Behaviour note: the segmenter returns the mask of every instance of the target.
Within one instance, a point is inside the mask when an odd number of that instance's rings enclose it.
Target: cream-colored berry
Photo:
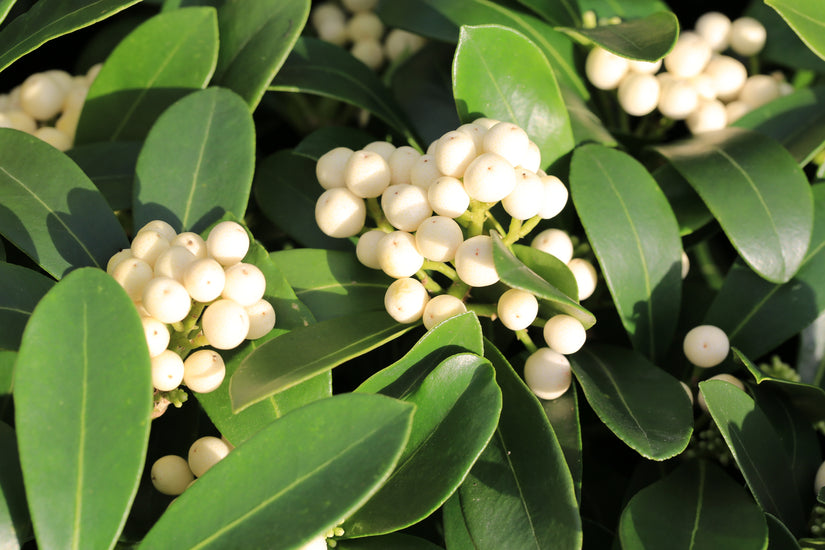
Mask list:
[[[727,48],[729,41],[729,36],[731,25],[731,21],[725,14],[715,11],[703,13],[696,21],[694,27],[695,31],[710,45],[713,51],[720,52]]]
[[[694,112],[689,115],[686,120],[686,124],[693,134],[698,134],[721,129],[727,126],[727,114],[725,106],[720,100],[713,100],[711,101],[702,101]]]
[[[151,358],[151,373],[153,386],[159,391],[170,391],[178,387],[183,380],[184,370],[184,366],[183,361],[179,355],[173,351],[168,349],[163,351],[159,354]]]
[[[564,208],[567,203],[569,197],[569,193],[566,187],[558,177],[551,175],[542,175],[540,179],[544,188],[544,196],[538,214],[542,219],[551,219],[560,213]]]
[[[525,151],[519,166],[531,172],[535,173],[541,169],[541,152],[537,144],[532,141],[528,141],[528,146]]]
[[[448,176],[443,176],[436,179],[428,189],[427,192],[428,201],[434,212],[439,215],[452,218],[456,218],[463,214],[469,206],[470,202],[470,198],[466,191],[462,182],[455,178]]]
[[[659,81],[652,74],[643,74],[631,73],[624,78],[620,84],[618,90],[618,96],[619,102],[624,111],[634,116],[643,116],[653,111],[656,107],[658,103],[660,91]]]
[[[765,45],[767,34],[765,27],[757,20],[751,17],[740,17],[732,22],[729,34],[730,47],[738,54],[744,56],[751,56],[760,52]]]
[[[422,155],[416,150],[409,146],[400,146],[390,156],[388,163],[391,173],[391,184],[411,184],[411,171],[416,162]]]
[[[532,293],[518,289],[509,289],[502,294],[499,299],[497,305],[497,313],[498,317],[504,326],[511,330],[516,331],[526,329],[537,317],[539,304],[537,299]]]
[[[429,296],[423,285],[416,279],[405,277],[394,281],[388,288],[385,294],[384,304],[387,312],[393,319],[400,323],[412,323],[419,320],[423,315]]]
[[[706,67],[704,74],[710,77],[718,99],[725,101],[730,101],[736,98],[747,80],[747,69],[740,61],[732,57],[723,55],[718,55],[713,57]]]
[[[478,125],[487,130],[489,130],[493,126],[501,122],[498,120],[485,117],[481,117],[472,121],[472,124]]]
[[[682,251],[681,256],[681,278],[684,279],[686,278],[689,272],[690,266],[690,261],[688,256],[685,251]]]
[[[225,271],[218,261],[212,258],[202,258],[195,261],[188,265],[184,273],[183,284],[192,299],[198,302],[206,303],[216,299],[221,295],[225,284]]]
[[[751,109],[755,109],[781,96],[780,92],[779,83],[772,77],[768,75],[758,74],[748,78],[742,87],[739,94],[738,99],[744,103]]]
[[[726,111],[726,118],[729,124],[731,124],[752,110],[747,104],[741,101],[733,101],[725,105]]]
[[[571,316],[563,314],[559,314],[550,318],[545,325],[543,331],[544,338],[549,348],[564,355],[568,355],[579,351],[585,342],[586,338],[586,332],[581,322]]]
[[[391,143],[384,141],[373,141],[363,147],[363,151],[373,152],[379,154],[388,164],[391,155],[397,147]]]
[[[173,238],[169,243],[173,246],[182,246],[188,250],[198,259],[206,258],[208,256],[207,251],[206,242],[198,234],[191,232],[183,232]]]
[[[356,255],[359,261],[364,265],[372,269],[381,269],[378,257],[378,242],[387,234],[383,231],[379,230],[370,230],[360,236],[356,248]]]
[[[196,477],[200,477],[229,454],[230,450],[227,444],[219,438],[211,436],[207,436],[197,439],[191,446],[188,453],[188,463],[192,472]]]
[[[500,122],[487,130],[483,138],[483,152],[494,153],[504,158],[514,167],[520,165],[529,145],[530,140],[526,132],[519,126],[513,123],[507,122]]]
[[[153,276],[152,267],[144,261],[134,257],[130,257],[121,261],[114,269],[112,275],[115,280],[122,286],[133,302],[139,302],[142,298],[143,292],[146,286]]]
[[[685,336],[683,343],[683,351],[688,360],[696,366],[703,368],[710,368],[718,365],[727,357],[730,347],[728,337],[722,329],[712,325],[700,325],[690,330]]]
[[[400,231],[395,231],[382,237],[377,243],[377,255],[380,268],[389,276],[395,278],[403,278],[410,277],[423,267],[424,257],[417,248],[414,236],[408,232]]]
[[[743,382],[733,375],[723,373],[711,377],[707,380],[720,380],[731,384],[740,390],[744,391],[745,389]],[[708,412],[707,404],[701,389],[698,393],[698,405],[703,412]]]
[[[366,205],[363,199],[355,195],[348,188],[334,188],[326,191],[320,196],[316,204],[315,211],[316,222],[321,231],[330,237],[341,238],[353,236],[360,232],[363,228],[366,220]]]
[[[696,90],[689,81],[683,80],[675,80],[662,85],[658,105],[659,111],[665,116],[674,120],[682,120],[691,114],[697,108],[699,101],[699,97]]]
[[[622,57],[616,55],[596,45],[588,54],[586,59],[585,70],[587,77],[591,84],[597,88],[604,90],[616,89],[629,70],[628,60]]]
[[[170,334],[165,324],[155,318],[149,317],[142,317],[141,320],[149,352],[150,357],[155,357],[167,349],[170,339]]]
[[[354,151],[346,147],[336,147],[320,157],[316,163],[316,177],[319,183],[324,189],[328,189],[345,186],[344,174],[345,168]]]
[[[525,364],[524,371],[525,382],[534,394],[541,399],[552,400],[562,396],[569,388],[572,381],[572,375],[569,361],[565,356],[545,347],[539,349],[528,357]]]
[[[391,172],[388,162],[378,153],[365,150],[361,150],[353,153],[345,166],[344,179],[346,186],[355,196],[362,198],[371,198],[380,196],[389,185],[391,178]]]
[[[438,262],[445,262],[453,260],[457,249],[464,240],[461,228],[454,219],[442,216],[433,216],[426,219],[419,225],[415,234],[416,245],[419,251],[426,259]]]
[[[106,271],[111,275],[113,274],[116,267],[123,261],[127,259],[132,258],[131,249],[122,249],[111,257],[108,261]]]
[[[496,270],[493,259],[493,245],[491,237],[483,235],[478,235],[463,242],[457,249],[454,264],[459,278],[471,287],[482,287],[491,285],[499,281],[499,276]]]
[[[141,230],[133,239],[131,247],[131,252],[133,257],[144,261],[151,266],[154,266],[156,259],[163,253],[170,248],[169,242],[166,238],[156,231],[152,230]]]
[[[516,181],[516,185],[511,193],[501,200],[502,205],[505,210],[513,219],[526,220],[535,216],[539,213],[544,202],[545,194],[545,189],[540,177],[533,172],[523,168],[515,168]]]
[[[423,322],[426,329],[430,329],[447,319],[451,318],[467,311],[466,306],[463,301],[456,297],[447,294],[443,294],[432,298],[428,301],[424,309],[423,316]]]
[[[551,228],[543,231],[536,235],[532,241],[530,246],[555,257],[563,263],[567,264],[571,261],[573,254],[573,244],[571,239],[565,231],[559,229]]]
[[[240,262],[230,267],[225,270],[225,284],[221,296],[224,298],[232,300],[245,307],[250,306],[262,299],[266,288],[266,280],[262,271],[256,265]]]
[[[688,78],[689,83],[693,86],[696,91],[700,101],[704,100],[708,101],[716,99],[716,88],[712,78],[704,72],[689,79]]]
[[[354,42],[369,40],[376,41],[380,40],[384,33],[384,26],[379,17],[374,13],[366,11],[355,14],[351,17],[347,23],[346,30],[350,39]]]
[[[397,229],[410,232],[415,231],[422,222],[433,213],[427,197],[427,190],[420,187],[408,184],[390,185],[381,196],[381,207],[389,223]]]
[[[463,181],[465,190],[470,197],[481,202],[497,202],[501,200],[512,192],[516,184],[515,172],[512,165],[503,157],[495,153],[485,152],[474,159],[467,168]]]
[[[662,67],[662,59],[653,62],[637,60],[629,60],[628,64],[630,72],[640,74],[654,74]]]
[[[198,393],[208,393],[217,389],[224,380],[226,371],[225,363],[221,355],[215,351],[203,349],[195,351],[188,356],[184,362],[184,366],[183,383],[192,391]]]
[[[415,162],[411,167],[409,176],[411,184],[427,190],[441,175],[436,165],[434,156],[426,154],[418,157]]]
[[[28,77],[23,83],[20,89],[20,105],[24,111],[37,120],[44,121],[54,118],[62,109],[66,91],[56,80],[44,73],[37,73]]]
[[[33,134],[37,129],[37,123],[34,118],[21,110],[14,109],[4,113],[7,119],[7,123],[10,123],[12,128],[31,134]]]
[[[403,57],[403,56],[410,55],[423,47],[425,43],[425,39],[420,36],[401,29],[392,29],[387,35],[384,41],[384,47],[387,58],[392,62]]]
[[[246,338],[252,340],[260,338],[266,335],[274,328],[276,321],[276,315],[273,306],[266,299],[262,299],[257,302],[245,308],[249,317],[250,323],[249,331]]]
[[[483,152],[483,139],[488,129],[479,124],[471,123],[465,123],[458,127],[456,131],[462,132],[472,137],[477,152]]]
[[[249,316],[244,307],[229,299],[220,299],[205,308],[202,318],[202,329],[205,337],[210,346],[219,349],[233,349],[242,343],[246,338],[249,332],[250,323]]]
[[[357,59],[363,63],[372,70],[376,70],[380,68],[384,61],[384,51],[381,43],[376,40],[370,39],[355,41],[350,50],[351,54]]]
[[[471,134],[461,131],[455,130],[446,133],[437,140],[434,153],[436,166],[442,175],[460,178],[464,176],[467,169],[480,152],[476,148],[475,142]]]
[[[667,71],[677,78],[687,79],[701,73],[711,58],[713,51],[709,43],[696,32],[687,31],[682,33],[671,51],[664,59],[664,65]]]
[[[73,137],[55,127],[43,126],[35,131],[33,135],[39,139],[52,146],[60,151],[68,151],[72,146]]]
[[[216,260],[223,266],[230,266],[241,261],[249,250],[250,242],[249,237],[246,231],[241,225],[236,222],[230,221],[225,221],[214,226],[207,237],[206,242],[208,255]]]
[[[155,276],[167,277],[183,283],[184,275],[188,266],[197,259],[190,250],[182,246],[175,245],[170,247],[157,258],[154,267],[154,272]]]
[[[174,323],[183,320],[189,313],[191,306],[191,298],[184,286],[176,280],[166,277],[155,277],[146,284],[142,297],[142,303],[151,316],[164,323]]]
[[[592,263],[584,259],[578,258],[573,258],[568,262],[567,266],[574,276],[578,288],[579,300],[584,300],[592,295],[596,288],[598,278],[596,270]]]
[[[155,461],[152,466],[150,475],[152,483],[156,490],[166,495],[174,496],[182,494],[189,485],[194,480],[194,476],[190,469],[187,461],[182,457],[175,455],[166,455]]]
[[[171,243],[177,234],[174,228],[168,223],[162,220],[152,220],[141,227],[136,234],[139,234],[144,231],[154,231],[160,234],[165,239]]]

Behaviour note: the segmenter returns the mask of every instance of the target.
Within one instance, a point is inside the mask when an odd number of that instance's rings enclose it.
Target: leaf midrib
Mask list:
[[[197,189],[199,176],[203,163],[204,153],[210,138],[210,132],[214,120],[217,107],[217,99],[213,93],[212,101],[208,113],[204,114],[206,120],[206,124],[203,133],[203,139],[200,145],[196,162],[193,167],[192,176],[189,192],[181,222],[181,226],[185,229],[189,227],[189,217],[196,190]]]

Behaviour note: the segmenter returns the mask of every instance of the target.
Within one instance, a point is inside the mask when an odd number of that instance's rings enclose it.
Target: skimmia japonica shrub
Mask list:
[[[751,549],[818,548],[825,545],[825,251],[825,13],[811,0],[741,1],[712,10],[655,0],[629,2],[496,0],[103,0],[0,1],[0,548],[285,549]]]

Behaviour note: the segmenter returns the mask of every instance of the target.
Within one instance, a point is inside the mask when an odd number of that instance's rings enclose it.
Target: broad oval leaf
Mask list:
[[[358,150],[375,140],[374,136],[359,128],[343,126],[324,126],[314,131],[307,136],[293,149],[292,153],[316,161],[324,154],[337,147],[343,146],[354,150]]]
[[[148,134],[137,161],[135,185],[133,191],[133,208],[135,227],[141,227],[153,219],[164,219],[179,231],[200,231],[227,212],[242,220],[247,205],[253,177],[255,158],[255,130],[251,115],[245,103],[237,94],[222,88],[211,88],[190,94],[169,107],[157,120]]]
[[[677,222],[663,193],[644,167],[627,154],[599,145],[586,145],[574,151],[570,173],[570,188],[572,200],[600,266],[618,312],[635,349],[655,360],[667,350],[674,335],[681,301],[681,244]]]
[[[425,539],[402,533],[395,533],[386,535],[346,540],[337,540],[336,548],[340,550],[385,550],[389,548],[393,550],[442,550],[441,547]]]
[[[686,448],[693,430],[693,420],[691,404],[680,382],[639,354],[629,349],[610,346],[588,345],[570,357],[571,367],[590,405],[607,427],[629,446],[645,457],[654,460],[663,460],[676,455]]]
[[[805,44],[797,33],[780,14],[766,2],[749,2],[742,15],[753,17],[763,24],[766,30],[767,39],[763,48],[758,54],[761,61],[780,65],[786,70],[811,70],[820,74],[825,68],[825,60]]]
[[[112,277],[99,269],[83,268],[72,272],[44,296],[34,311],[24,333],[16,364],[14,393],[17,436],[29,507],[39,546],[46,548],[112,548],[124,524],[139,483],[148,441],[152,396],[150,359],[140,319],[129,297]]]
[[[493,242],[493,257],[495,266],[501,281],[511,287],[527,291],[532,293],[552,310],[570,315],[578,319],[586,329],[591,327],[595,324],[596,320],[592,313],[530,269],[508,250],[501,239],[495,231],[491,231]]]
[[[645,17],[661,11],[667,11],[669,8],[667,4],[661,0],[635,0],[632,2],[616,2],[612,0],[577,0],[582,13],[591,10],[600,18],[608,18],[616,16],[626,19]]]
[[[229,0],[221,4],[218,10],[220,48],[213,83],[231,89],[243,98],[252,110],[257,106],[269,83],[283,64],[305,25],[309,14],[310,0],[293,0],[286,2],[279,0]]]
[[[101,192],[113,211],[127,210],[132,208],[132,189],[135,176],[135,169],[142,142],[101,142],[74,147],[66,153],[84,172]]]
[[[494,550],[505,548],[579,549],[582,543],[582,531],[573,479],[566,463],[560,444],[538,400],[514,371],[499,350],[486,341],[485,355],[495,367],[497,382],[501,388],[503,405],[498,427],[492,439],[457,492],[465,524],[476,548]]]
[[[581,22],[581,15],[577,0],[562,0],[558,2],[547,2],[543,0],[518,0],[518,2],[532,10],[543,17],[547,21],[555,25],[562,25],[579,26]]]
[[[442,514],[444,533],[444,538],[446,543],[446,547],[451,550],[476,550],[475,544],[471,537],[463,514],[461,510],[461,505],[458,493],[454,493],[445,503],[442,507]]]
[[[675,14],[669,11],[661,11],[641,18],[625,20],[617,24],[598,26],[594,28],[587,28],[567,29],[567,32],[584,37],[605,49],[626,58],[650,61],[655,61],[665,56],[672,48],[675,43],[679,33],[679,23]]]
[[[16,550],[23,547],[24,543],[32,539],[32,527],[29,515],[18,454],[18,449],[14,430],[5,423],[0,422],[0,548],[7,550]]]
[[[0,421],[5,421],[7,417],[7,413],[11,413],[13,406],[12,399],[12,395],[14,383],[14,365],[16,361],[17,352],[8,350],[0,350]]]
[[[765,0],[765,3],[775,9],[791,27],[808,47],[821,58],[825,59],[825,22],[822,17],[821,6],[816,0]]]
[[[622,513],[618,532],[624,550],[638,550],[649,548],[689,549],[763,550],[767,546],[768,530],[763,513],[742,487],[715,464],[705,461],[690,461],[683,464],[665,478],[639,491],[630,501]]]
[[[572,381],[571,386],[564,394],[553,400],[539,400],[562,449],[568,468],[573,479],[575,493],[577,502],[581,503],[581,491],[583,472],[583,447],[581,422],[579,414],[578,394],[576,381]]]
[[[652,174],[665,196],[677,220],[681,237],[690,234],[713,221],[713,217],[699,196],[688,183],[671,164],[664,164],[655,170]]]
[[[0,33],[0,72],[16,60],[48,41],[104,19],[138,2],[138,0],[42,0],[34,3],[28,11],[7,24]],[[0,20],[1,22],[14,2],[0,2]]]
[[[495,371],[488,361],[474,354],[459,354],[442,361],[415,389],[403,396],[403,400],[416,405],[411,434],[398,465],[387,481],[365,505],[343,523],[343,527],[347,536],[356,537],[388,533],[413,524],[428,516],[446,501],[466,477],[470,469],[484,449],[495,431],[502,405],[501,392],[495,381]],[[385,390],[381,393],[395,397],[394,392]]]
[[[530,269],[569,297],[578,296],[578,287],[575,277],[565,263],[550,254],[527,245],[514,244],[512,247],[514,255]]]
[[[462,27],[453,64],[453,91],[460,118],[464,122],[469,122],[481,116],[512,122],[522,127],[541,150],[541,167],[546,167],[570,151],[574,144],[570,123],[553,70],[539,48],[522,34],[506,27],[496,26],[478,26],[474,27]],[[516,64],[512,62],[514,58],[520,61]]]
[[[789,460],[779,436],[764,413],[745,392],[727,382],[718,380],[707,380],[698,384],[705,399],[710,414],[722,434],[754,497],[764,511],[775,515],[797,536],[802,533],[806,523]]]
[[[575,145],[592,142],[610,146],[615,146],[619,143],[609,132],[602,121],[588,106],[581,97],[568,87],[562,85],[561,92],[569,117]]]
[[[333,98],[355,105],[372,113],[409,140],[415,141],[414,134],[402,111],[386,87],[372,70],[341,48],[332,44],[310,37],[299,37],[282,68],[271,82],[269,89],[274,91],[311,93]]]
[[[417,325],[399,325],[384,311],[376,311],[345,316],[321,322],[283,334],[266,342],[246,357],[230,380],[229,391],[234,412],[238,412],[251,405],[298,384],[398,337]]]
[[[771,139],[759,133],[736,128],[727,128],[668,145],[657,146],[656,150],[666,157],[699,194],[745,262],[764,278],[772,282],[783,283],[791,279],[798,269],[808,248],[813,222],[813,205],[808,181],[790,153]]]
[[[768,528],[770,545],[767,550],[802,550],[798,541],[782,522],[770,514],[765,514]]]
[[[423,0],[408,0],[401,2],[391,1],[379,1],[374,10],[388,28],[401,28],[430,39],[441,42],[455,42],[458,32],[458,27],[451,21]]]
[[[129,243],[124,232],[105,199],[80,168],[59,151],[35,137],[15,130],[1,128],[0,133],[0,196],[4,197],[0,209],[0,233],[57,279],[73,267],[94,266],[105,268],[109,258],[120,249],[129,247]]]
[[[356,394],[344,394],[315,402],[285,415],[235,449],[188,488],[157,522],[141,543],[141,548],[221,549],[228,548],[271,548],[275,536],[279,548],[297,548],[331,528],[358,508],[385,482],[399,458],[410,433],[414,406],[383,396]],[[220,495],[221,505],[216,505],[215,495]]]
[[[4,281],[0,288],[0,349],[14,350],[18,348],[23,331],[31,313],[38,302],[54,284],[53,280],[33,270],[20,266],[0,261],[0,281]]]
[[[825,231],[825,184],[816,184],[811,189],[814,200],[814,221],[810,245],[795,276],[789,282],[782,284],[771,283],[760,277],[740,261],[735,262],[726,275],[724,283],[712,303],[705,318],[706,323],[718,326],[727,333],[732,346],[739,348],[747,356],[757,358],[775,348],[811,324],[825,309]]]
[[[195,89],[204,87],[214,72],[218,54],[218,28],[215,10],[210,7],[192,7],[158,14],[139,26],[122,40],[108,57],[88,92],[78,125],[75,143],[81,144],[99,141],[118,141],[143,140],[155,120],[165,108]]]

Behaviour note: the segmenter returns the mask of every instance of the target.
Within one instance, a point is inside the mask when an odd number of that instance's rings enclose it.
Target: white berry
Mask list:
[[[348,189],[356,196],[362,198],[370,198],[380,196],[390,183],[391,177],[391,172],[388,162],[378,153],[365,150],[361,150],[353,153],[345,166],[344,173],[344,181]]]
[[[501,202],[505,210],[512,218],[520,220],[526,220],[537,215],[544,204],[545,194],[545,188],[540,178],[535,173],[523,168],[515,168],[516,181],[516,185],[511,193],[502,199]]]
[[[111,275],[113,274],[116,267],[122,262],[127,259],[132,258],[131,249],[122,249],[111,257],[108,261],[106,271]]]
[[[20,89],[20,104],[22,109],[35,119],[42,121],[48,120],[54,117],[61,111],[66,92],[55,79],[43,73],[38,73],[30,76],[24,81]]]
[[[189,265],[184,273],[183,284],[192,299],[196,301],[205,303],[214,300],[220,296],[223,290],[225,283],[225,271],[218,261],[212,258],[202,258],[193,262]]]
[[[589,52],[586,60],[585,69],[588,80],[597,88],[604,90],[616,89],[629,70],[628,60],[622,57],[616,55],[600,47],[596,46]]]
[[[523,330],[532,324],[538,313],[539,302],[532,293],[518,289],[509,289],[502,294],[499,299],[497,305],[497,314],[504,326],[513,331]]]
[[[396,147],[391,143],[384,141],[374,141],[364,146],[362,150],[377,153],[388,163],[391,155],[395,151]]]
[[[586,339],[586,333],[584,328],[580,321],[571,316],[563,314],[559,314],[550,318],[544,326],[543,333],[546,342],[549,348],[564,355],[572,354],[578,351],[583,345]]]
[[[719,52],[727,48],[729,41],[729,36],[731,25],[731,20],[724,14],[716,11],[713,11],[702,14],[695,22],[694,28],[697,33],[704,38],[714,51]]]
[[[568,262],[567,266],[573,274],[576,280],[579,294],[578,299],[583,300],[591,296],[595,290],[598,278],[596,270],[592,263],[584,259],[578,258],[574,258]]]
[[[212,350],[204,350],[196,351],[190,354],[184,362],[184,366],[183,383],[192,391],[198,393],[208,393],[217,389],[223,381],[225,376],[226,370],[224,361],[220,354]]]
[[[711,377],[707,380],[720,380],[731,384],[740,390],[744,391],[745,389],[743,382],[733,375],[723,373]],[[698,405],[704,412],[708,412],[707,404],[702,391],[700,390],[698,394]]]
[[[717,96],[721,101],[730,101],[737,97],[747,79],[747,68],[738,60],[729,56],[721,55],[717,55],[712,58],[705,69],[705,73],[711,80]]]
[[[427,192],[428,201],[434,212],[439,215],[452,218],[456,218],[463,214],[469,206],[470,202],[470,198],[460,180],[449,176],[443,176],[436,179],[428,189]]]
[[[470,197],[481,202],[498,202],[512,192],[516,183],[515,173],[512,165],[503,157],[495,153],[486,152],[475,158],[466,169],[463,181],[465,190]]]
[[[381,43],[373,39],[366,39],[355,42],[350,49],[351,54],[357,59],[363,63],[372,70],[376,70],[380,68],[384,61],[384,51]]]
[[[751,17],[740,17],[732,22],[729,35],[730,47],[737,53],[743,56],[751,56],[760,52],[765,45],[767,34],[765,27],[757,20]]]
[[[499,281],[499,276],[495,268],[493,257],[493,245],[491,237],[483,235],[478,235],[463,242],[457,249],[454,264],[459,278],[471,287],[482,287],[491,285]]]
[[[543,231],[536,235],[532,241],[530,246],[555,257],[565,264],[571,261],[573,254],[573,244],[571,239],[565,231],[559,229],[551,228]]]
[[[354,151],[346,147],[336,147],[320,157],[316,163],[316,177],[321,186],[325,189],[345,186],[344,175],[344,170]]]
[[[424,257],[417,248],[414,235],[400,230],[384,235],[377,243],[377,256],[380,268],[389,276],[395,278],[403,278],[410,277],[423,267]]]
[[[343,238],[356,235],[364,226],[366,219],[366,206],[364,200],[355,195],[348,188],[334,188],[326,191],[319,197],[315,209],[315,218],[318,226],[325,235],[337,238]]]
[[[192,481],[194,481],[194,476],[190,469],[186,460],[180,456],[174,455],[167,455],[160,458],[153,463],[150,476],[152,483],[156,490],[166,495],[174,496],[182,494]]]
[[[416,244],[419,251],[426,259],[438,262],[446,262],[452,260],[458,247],[464,240],[461,228],[452,218],[441,216],[432,216],[423,221],[418,227],[415,236]]]
[[[683,344],[683,350],[688,360],[693,364],[699,367],[706,368],[717,366],[727,357],[730,347],[728,337],[722,329],[712,325],[700,325],[690,330],[685,336]]]
[[[114,268],[112,275],[115,280],[122,286],[133,302],[138,302],[142,299],[143,291],[153,275],[152,267],[142,260],[131,257],[123,260]]]
[[[219,438],[211,436],[205,436],[195,441],[191,446],[188,453],[188,463],[192,472],[196,477],[200,477],[206,473],[212,467],[229,454],[230,450],[227,444]]]
[[[700,103],[696,110],[687,117],[686,122],[687,126],[693,134],[699,134],[705,132],[722,129],[727,126],[727,114],[725,105],[720,100],[713,100],[711,101],[704,101]]]
[[[755,109],[779,97],[780,93],[779,83],[771,76],[762,74],[758,74],[748,78],[740,91],[738,99],[744,103],[751,109]]]
[[[249,237],[245,229],[238,223],[231,221],[224,221],[213,227],[206,240],[207,249],[208,255],[216,260],[223,266],[229,266],[234,264],[240,262],[249,250],[250,242]]]
[[[379,17],[370,11],[358,13],[351,17],[347,23],[346,29],[349,37],[353,42],[368,40],[379,40],[384,33],[384,26]]]
[[[210,346],[219,349],[233,349],[242,343],[248,335],[250,324],[248,313],[242,306],[231,300],[221,299],[206,307],[202,317],[202,327],[203,333]]]
[[[245,308],[249,317],[250,323],[249,331],[246,338],[252,340],[260,338],[266,335],[273,329],[276,322],[276,315],[273,306],[266,299],[262,299],[257,302]]]
[[[151,373],[153,386],[160,391],[170,391],[178,387],[183,380],[184,370],[184,366],[183,361],[178,354],[168,349],[163,351],[159,354],[151,358]]]
[[[418,157],[410,170],[410,183],[416,186],[428,189],[441,175],[436,165],[434,156],[426,154]]]
[[[446,294],[435,297],[429,300],[424,308],[423,317],[423,322],[426,329],[430,329],[447,319],[451,318],[467,311],[466,306],[463,301],[456,297]]]
[[[538,214],[542,219],[550,219],[556,216],[564,209],[569,197],[569,193],[566,187],[558,177],[551,175],[544,175],[540,177],[544,190],[544,196]]]
[[[155,262],[154,269],[155,276],[161,276],[174,279],[182,283],[185,271],[190,264],[197,259],[188,248],[176,245],[169,248],[159,256]]]
[[[421,187],[408,184],[390,185],[381,196],[381,207],[389,223],[397,229],[410,232],[415,231],[422,221],[429,217],[433,213],[427,197],[427,191]]]
[[[500,122],[487,130],[483,138],[483,148],[484,152],[495,153],[506,159],[514,167],[520,165],[529,145],[529,138],[526,132],[522,128],[515,124],[507,122]]]
[[[448,132],[437,140],[433,156],[435,159],[436,166],[441,174],[458,178],[463,177],[469,165],[481,151],[477,151],[475,142],[472,136],[465,132],[456,130]]]
[[[384,42],[384,46],[386,55],[389,60],[394,61],[402,57],[413,53],[418,50],[424,45],[425,41],[422,37],[401,29],[392,29],[387,35]]]
[[[667,71],[676,77],[686,79],[697,75],[702,72],[712,56],[713,51],[709,43],[696,33],[688,31],[682,33],[671,51],[664,59],[664,65]]]
[[[167,349],[170,339],[170,334],[165,324],[151,317],[142,317],[141,320],[149,352],[150,357],[155,357]]]
[[[618,97],[621,107],[629,114],[636,116],[643,116],[653,111],[656,107],[658,103],[660,91],[659,81],[652,74],[637,74],[633,73],[626,76],[622,81],[618,89]]]
[[[242,306],[247,307],[259,301],[263,297],[266,287],[266,280],[264,275],[258,267],[252,264],[240,262],[230,267],[225,270],[225,284],[221,296],[225,298],[233,300]]]
[[[569,361],[565,356],[545,347],[539,349],[527,358],[524,369],[524,376],[526,384],[537,397],[547,400],[556,399],[565,393],[571,385],[572,377]]]
[[[676,80],[663,84],[661,89],[658,106],[659,111],[665,116],[674,120],[682,120],[695,110],[698,105],[699,99],[698,93],[691,83],[685,80]]]
[[[138,234],[144,231],[150,230],[158,233],[171,243],[177,234],[174,228],[168,223],[162,220],[152,220],[140,228],[137,233]]]
[[[364,265],[372,269],[381,269],[378,258],[377,243],[387,234],[380,230],[370,230],[360,236],[356,248],[356,255],[359,261]]]
[[[417,279],[407,277],[396,280],[387,289],[384,300],[385,309],[392,318],[400,323],[413,323],[421,318],[429,298],[427,291]]]
[[[153,230],[141,230],[133,239],[131,247],[132,256],[142,260],[151,266],[154,266],[156,259],[164,252],[170,248],[169,241],[159,233]]]
[[[388,163],[391,173],[391,184],[407,184],[411,183],[411,171],[416,162],[422,155],[416,150],[409,146],[400,146],[390,156]]]

